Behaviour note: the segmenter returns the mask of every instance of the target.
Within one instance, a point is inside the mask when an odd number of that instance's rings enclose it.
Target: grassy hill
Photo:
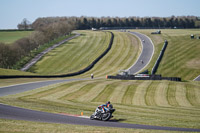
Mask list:
[[[28,36],[32,31],[0,31],[0,42],[7,43],[8,44],[13,42],[21,38]]]
[[[37,63],[33,67],[29,70],[38,74],[59,74],[75,72],[80,70],[86,67],[102,53],[108,46],[111,36],[109,32],[93,31],[77,31],[82,34],[81,36],[68,42],[57,48],[51,51],[46,55]],[[92,72],[97,76],[101,76],[103,75],[117,73],[121,69],[125,69],[132,65],[136,59],[139,52],[139,45],[136,38],[126,33],[114,32],[114,36],[115,34],[113,45],[111,49],[105,57],[101,60],[97,64],[94,69],[91,70],[89,76]]]
[[[195,39],[191,40],[190,37],[191,34],[195,34],[200,35],[200,30],[181,30],[173,31],[167,30],[169,31],[163,31],[164,36],[169,42],[169,44],[165,54],[163,60],[162,60],[157,73],[161,73],[164,76],[176,76],[180,77],[184,80],[192,80],[199,75],[200,75],[200,51],[199,53],[200,47],[200,40]]]
[[[190,29],[183,30],[181,29],[172,29],[168,30],[168,29],[164,30],[163,28],[161,35],[151,35],[151,31],[152,32],[156,30],[136,30],[149,36],[153,41],[155,45],[155,53],[153,57],[152,62],[146,67],[150,70],[152,70],[152,68],[155,62],[164,43],[164,40],[167,40],[169,42],[163,58],[158,68],[157,74],[161,74],[162,76],[173,77],[180,77],[184,80],[192,80],[199,75],[200,75],[200,60],[199,62],[200,56],[200,51],[199,53],[200,47],[200,40],[196,39],[190,39],[190,35],[192,34],[200,36],[200,30]]]
[[[79,76],[83,77],[87,77],[90,76],[91,73],[93,73],[95,77],[106,77],[106,75],[112,75],[117,74],[119,70],[123,70],[128,68],[135,62],[141,51],[141,45],[139,44],[139,40],[134,36],[130,35],[129,33],[119,32],[113,31],[114,35],[114,39],[112,48],[111,49],[102,60],[99,61],[92,70],[82,75]]]
[[[47,54],[38,62],[32,67],[31,67],[30,71],[33,72],[40,74],[59,74],[75,72],[80,70],[86,67],[102,53],[108,46],[111,37],[110,33],[106,32],[99,32],[83,31],[79,31],[81,34],[81,36],[66,43],[55,49],[54,49]]]
[[[77,81],[53,85],[15,95],[0,98],[0,102],[13,105],[38,110],[57,113],[62,113],[79,114],[82,112],[86,115],[91,115],[95,109],[97,105],[102,104],[109,100],[111,101],[116,109],[113,118],[121,122],[152,125],[177,127],[200,128],[200,82],[189,81],[185,82],[159,81],[132,81],[110,80],[105,79],[105,76],[115,74],[121,69],[125,69],[132,65],[137,58],[141,49],[137,38],[127,33],[114,31],[115,36],[112,48],[109,53],[98,62],[92,70],[82,75],[74,77],[72,78],[89,77],[92,72],[96,79],[92,80]],[[178,70],[177,67],[182,67],[182,63],[193,60],[198,58],[199,53],[197,53],[200,40],[190,40],[190,33],[199,34],[199,30],[162,30],[162,35],[151,35],[150,33],[156,30],[138,30],[150,36],[155,44],[155,54],[151,63],[146,67],[151,69],[157,57],[165,39],[170,41],[163,59],[157,73],[163,74],[165,76],[174,76],[169,72],[175,71],[174,75],[178,74],[184,79],[192,79],[195,75],[191,75],[186,72],[189,68],[191,73],[194,71],[199,70],[199,67],[193,67],[189,64],[187,69]],[[79,31],[86,37],[93,40],[96,48],[97,48],[95,41],[99,40],[95,36],[99,35],[103,41],[110,35],[106,33],[86,31]],[[83,39],[77,38],[68,44],[79,45],[79,42],[84,45],[83,41],[87,42],[87,39],[81,38]],[[77,130],[81,128],[84,131],[102,131],[98,129],[100,128],[92,129],[90,127],[84,128],[80,126],[74,126]],[[14,125],[15,122],[11,121],[6,121],[7,125],[13,125],[17,128],[20,125]],[[63,48],[53,52],[61,53],[66,51],[63,45]],[[41,62],[50,55],[52,59],[57,56],[52,53],[41,60]],[[103,131],[111,132],[116,130],[108,128]],[[165,63],[169,61],[178,66],[174,68],[171,63]],[[31,123],[33,127],[38,126],[38,123]],[[126,132],[127,130],[125,129],[121,129],[117,131]],[[142,130],[133,130],[128,131],[140,132]],[[66,127],[70,131],[74,131],[70,127]],[[82,47],[84,52],[88,47]],[[91,49],[94,47],[87,43]],[[78,65],[78,59],[74,64]],[[181,54],[174,57],[173,55],[175,54]],[[50,128],[46,123],[44,126]],[[24,123],[25,127],[30,127]],[[147,132],[156,132],[154,131],[144,131]],[[165,69],[162,68],[168,65]],[[84,55],[88,53],[86,51]]]
[[[24,93],[12,96],[8,96],[0,99],[1,102],[4,103],[27,108],[57,113],[62,113],[79,114],[82,112],[86,115],[91,115],[95,109],[97,105],[104,103],[109,100],[112,102],[117,111],[114,114],[116,120],[124,119],[122,122],[140,124],[179,127],[200,128],[200,101],[199,97],[200,93],[200,85],[197,81],[196,83],[185,82],[157,81],[125,81],[115,80],[95,79],[97,80],[76,81],[68,83],[64,83],[41,88]]]

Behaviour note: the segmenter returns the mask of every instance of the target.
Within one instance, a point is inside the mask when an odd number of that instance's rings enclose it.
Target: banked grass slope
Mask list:
[[[59,113],[63,113],[79,115],[83,112],[88,116],[92,114],[96,107],[100,104],[104,103],[109,100],[112,102],[117,111],[114,114],[116,120],[122,120],[121,122],[140,124],[163,126],[177,127],[200,128],[200,119],[199,121],[200,114],[200,84],[195,84],[188,82],[183,82],[161,81],[121,81],[115,80],[95,79],[97,80],[80,81],[76,81],[68,83],[64,83],[41,88],[13,96],[7,96],[0,99],[2,103],[18,106],[26,108],[33,109],[50,112]]]
[[[130,81],[110,80],[106,80],[104,75],[111,74],[116,74],[118,70],[128,68],[134,61],[139,53],[140,46],[136,38],[126,33],[118,32],[114,32],[115,36],[113,46],[110,52],[99,62],[95,66],[92,70],[78,77],[89,77],[91,73],[94,73],[95,77],[104,77],[104,78],[84,81],[77,81],[53,85],[11,96],[7,96],[0,99],[2,103],[18,106],[26,108],[50,112],[59,113],[79,114],[82,112],[86,115],[91,115],[95,109],[97,105],[101,104],[109,100],[111,101],[117,110],[114,114],[116,120],[122,122],[140,124],[164,126],[177,127],[200,128],[200,96],[200,83],[191,81],[187,82],[157,81]],[[158,46],[160,38],[158,36],[153,36],[154,40]],[[132,60],[127,57],[132,54],[131,51],[134,51],[132,58]],[[163,44],[161,40],[159,44]],[[156,47],[159,49],[159,46]]]
[[[110,40],[110,32],[92,31],[77,31],[82,34],[81,36],[68,42],[60,47],[55,49],[51,51],[46,55],[37,63],[29,70],[38,74],[59,74],[76,72],[84,68],[90,64],[94,60],[107,48]],[[140,53],[141,49],[138,40],[133,36],[127,33],[114,32],[114,38],[113,45],[111,49],[95,66],[92,70],[83,75],[89,76],[92,72],[97,76],[105,76],[109,74],[114,74],[118,73],[118,70],[125,69],[132,65],[137,58]]]
[[[95,74],[95,77],[105,77],[106,75],[119,73],[118,72],[118,70],[125,69],[126,69],[132,65],[137,58],[140,53],[141,49],[139,44],[139,40],[135,37],[127,33],[118,32],[114,32],[114,38],[113,45],[110,51],[95,65],[93,69],[77,77],[90,77],[90,74],[93,73]],[[34,80],[38,80],[39,79],[32,78],[31,80],[27,79],[20,80],[10,79],[0,79],[0,86],[5,86],[7,82],[9,85],[12,84],[17,84],[21,82],[21,83],[30,81],[33,82]],[[83,34],[82,39],[83,37],[83,40],[90,40],[90,37],[91,39],[94,33],[98,36],[96,36],[92,38],[97,38],[101,35],[105,35],[106,34],[102,32],[84,31],[77,31]],[[80,43],[77,41],[81,41],[77,38],[72,40],[65,44],[64,44],[66,48],[75,47],[74,49],[79,48],[77,49],[82,50],[82,49],[79,49]],[[1,73],[6,74],[23,74],[23,75],[30,74],[34,74],[29,72],[23,72],[14,70],[6,69],[6,73],[4,68]],[[50,72],[50,73],[61,69],[65,66],[60,65],[53,69],[49,66],[45,69]],[[51,52],[39,62],[36,64],[38,64],[44,60],[45,63],[45,59],[50,57],[52,59],[50,60],[58,61],[53,58],[56,56],[48,56],[55,53],[54,52],[53,50],[51,54]],[[66,60],[65,58],[70,54],[65,54],[67,55],[63,55],[60,59],[62,60]],[[75,62],[74,67],[75,68],[80,68],[80,64],[79,64]],[[63,70],[70,71],[71,73],[71,66]],[[108,42],[110,38],[111,37],[106,37],[108,38],[102,38],[103,40],[107,39]],[[101,45],[100,50],[103,51],[104,46],[103,48]],[[62,49],[65,53],[64,49],[59,48],[62,52]],[[88,51],[84,53],[91,52],[95,53],[92,51]],[[67,46],[69,42],[69,45],[74,45],[72,46]],[[50,71],[47,69],[51,69],[53,71]],[[106,43],[106,41],[104,45],[108,45]],[[85,45],[89,45],[86,42]],[[94,43],[95,46],[95,44],[99,45],[100,44]],[[65,65],[65,62],[61,64]],[[85,47],[82,47],[83,49],[83,51]],[[33,73],[35,74],[37,75],[38,73]],[[97,54],[96,57],[92,58],[97,58]],[[77,76],[76,77],[72,77],[72,78],[76,78]],[[72,56],[74,55],[70,55],[70,57]],[[56,48],[55,51],[57,51]],[[86,38],[84,39],[85,36]],[[73,53],[76,54],[78,53]]]
[[[187,80],[191,80],[195,79],[199,74],[200,76],[200,51],[199,53],[200,47],[200,40],[196,38],[196,36],[200,36],[200,30],[198,29],[185,29],[187,30],[179,29],[163,29],[162,28],[160,36],[159,34],[155,35],[156,34],[153,35],[150,33],[156,30],[136,30],[149,36],[153,41],[155,45],[155,53],[151,62],[146,68],[150,70],[151,71],[154,64],[157,58],[164,43],[164,39],[168,41],[168,45],[165,52],[162,60],[159,66],[156,74],[160,74],[164,77],[181,77],[183,81]],[[194,34],[196,39],[190,39],[190,34]]]
[[[92,61],[94,61],[99,55],[103,53],[108,46],[111,37],[110,33],[106,32],[98,32],[84,31],[80,31],[81,35],[77,39],[73,39],[57,48],[51,51],[46,55],[37,63],[29,70],[31,71],[40,74],[46,75],[51,74],[64,74],[69,73],[76,72],[90,65]]]
[[[108,80],[103,78],[85,81],[76,81],[68,83],[64,83],[41,88],[20,94],[17,95],[0,98],[0,102],[8,104],[33,109],[50,112],[59,113],[79,114],[84,111],[84,115],[91,115],[95,109],[97,105],[101,104],[109,100],[111,101],[117,110],[114,114],[116,121],[141,124],[164,126],[181,127],[196,128],[200,129],[199,121],[200,114],[200,83],[191,81],[187,82],[156,81],[130,81]],[[92,70],[78,77],[89,77],[91,73],[94,73],[95,77],[104,77],[108,74],[116,74],[119,69],[125,69],[134,63],[140,51],[139,41],[134,37],[126,33],[118,32],[114,32],[115,36],[113,46],[110,52],[99,62],[95,66]],[[165,37],[173,37],[172,35],[180,36],[185,33],[185,30],[181,31],[177,30],[176,33],[166,30],[164,34],[160,36],[153,36],[149,35],[153,40],[157,50],[159,51],[160,45],[162,45]],[[142,30],[142,32],[148,34],[153,30]],[[194,31],[188,30],[185,36]],[[134,54],[131,60],[128,56]]]

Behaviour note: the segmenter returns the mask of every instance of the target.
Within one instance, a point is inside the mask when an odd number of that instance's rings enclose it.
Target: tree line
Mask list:
[[[75,21],[77,28],[78,29],[89,29],[93,27],[95,28],[106,27],[110,28],[115,27],[122,27],[131,28],[129,27],[136,28],[200,28],[200,20],[198,17],[192,16],[182,16],[174,17],[176,16],[173,16],[169,17],[128,17],[123,18],[115,17],[103,17],[99,18],[91,17],[87,17],[73,18],[77,21]]]
[[[124,18],[118,17],[87,17],[84,16],[80,17],[51,17],[39,18],[35,20],[31,26],[33,29],[37,29],[37,28],[47,24],[52,23],[59,21],[63,21],[63,22],[67,21],[68,23],[73,24],[75,29],[79,29],[82,30],[94,28],[107,27],[111,28],[114,27],[122,27],[130,28],[128,27],[137,28],[200,28],[200,17],[192,16],[184,16],[158,17],[122,17]]]
[[[33,33],[29,36],[18,40],[11,45],[7,45],[3,43],[0,43],[0,68],[12,68],[18,61],[27,56],[31,56],[31,51],[38,48],[42,45],[51,41],[59,37],[67,35],[75,29],[79,29],[81,30],[94,28],[107,27],[111,28],[115,27],[126,28],[130,27],[135,28],[176,28],[200,28],[200,19],[195,16],[182,16],[174,17],[176,16],[166,17],[126,17],[122,18],[118,17],[100,17],[102,18],[94,17],[87,17],[84,16],[80,17],[46,17],[37,19],[31,24],[27,19],[23,19],[21,23],[18,24],[18,28],[22,30],[33,29]]]

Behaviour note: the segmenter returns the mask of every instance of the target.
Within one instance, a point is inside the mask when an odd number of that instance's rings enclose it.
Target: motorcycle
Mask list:
[[[109,119],[113,117],[112,114],[112,112],[113,114],[115,110],[112,105],[111,103],[105,112],[100,111],[102,110],[97,108],[96,111],[96,113],[93,113],[90,118],[92,120],[96,120],[94,119],[99,120],[106,121],[111,120]]]

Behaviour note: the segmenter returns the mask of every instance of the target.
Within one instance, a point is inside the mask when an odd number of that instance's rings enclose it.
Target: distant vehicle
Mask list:
[[[161,31],[159,30],[155,32],[150,33],[153,34],[161,34]]]
[[[97,29],[96,28],[92,28],[92,31],[96,31]]]
[[[136,74],[135,77],[150,77],[150,75],[146,74]]]

